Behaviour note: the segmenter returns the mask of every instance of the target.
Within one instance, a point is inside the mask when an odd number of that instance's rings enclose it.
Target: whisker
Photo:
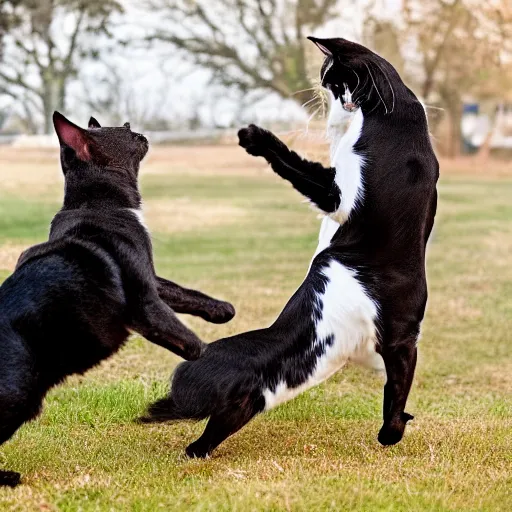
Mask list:
[[[367,68],[369,74],[371,79],[372,79],[373,85],[379,97],[385,108],[385,114],[389,114],[387,113],[389,112],[387,106],[382,97],[377,87],[374,79],[369,67],[366,63],[364,63]]]
[[[304,134],[307,135],[309,132],[309,127],[310,123],[312,120],[320,110],[322,107],[320,106],[311,114],[306,123],[306,126]]]
[[[389,111],[390,115],[394,110],[395,106],[395,95],[394,90],[392,86],[391,82],[388,76],[384,71],[379,64],[375,63],[374,63],[380,70],[386,79],[389,85],[392,95],[392,99],[393,103],[392,104],[392,108],[390,112]]]
[[[300,90],[297,91],[291,94],[291,96],[294,96],[303,92],[311,91],[315,91],[316,90],[316,86],[314,86],[312,87]]]
[[[351,69],[356,76],[358,80],[356,87],[352,93],[353,96],[358,89],[360,84],[360,78],[357,72],[356,71]]]
[[[365,89],[368,82],[368,77],[366,77],[366,79],[361,89],[361,92],[358,98],[354,98],[354,102],[357,103],[361,104],[362,103],[358,100],[364,96],[364,89]],[[367,96],[369,97],[369,93]]]
[[[307,101],[303,104],[302,105],[303,108],[315,101],[321,101],[318,96],[316,96]]]

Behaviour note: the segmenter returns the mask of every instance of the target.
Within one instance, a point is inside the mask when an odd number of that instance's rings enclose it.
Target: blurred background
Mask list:
[[[286,129],[314,127],[327,108],[317,92],[318,72],[323,57],[305,38],[313,34],[321,37],[342,36],[365,44],[391,61],[428,108],[431,128],[439,154],[454,158],[462,154],[487,157],[492,153],[500,157],[512,151],[512,2],[506,0],[91,0],[0,0],[0,144],[56,144],[53,138],[25,136],[52,134],[51,114],[56,109],[82,123],[93,113],[105,124],[119,124],[129,120],[139,130],[150,133],[153,142],[220,138],[231,129],[252,121]]]
[[[144,427],[133,423],[149,402],[164,395],[178,358],[136,337],[119,354],[86,375],[74,377],[48,395],[43,415],[0,448],[0,466],[22,472],[26,483],[13,493],[0,491],[0,510],[54,511],[257,510],[512,511],[512,379],[512,0],[0,0],[0,283],[12,273],[22,250],[47,239],[49,222],[62,205],[63,181],[51,116],[58,109],[83,127],[92,114],[104,125],[120,125],[128,121],[153,142],[140,174],[145,218],[152,235],[156,269],[161,276],[233,302],[239,314],[225,326],[183,318],[206,342],[271,324],[303,279],[318,240],[319,220],[291,185],[274,174],[263,159],[250,157],[237,145],[236,130],[248,122],[263,123],[309,159],[330,160],[325,131],[326,106],[318,84],[322,55],[305,36],[341,36],[364,43],[390,60],[427,107],[434,144],[441,161],[440,202],[428,253],[429,301],[420,347],[420,361],[407,410],[416,416],[401,444],[384,451],[376,441],[382,413],[382,377],[353,366],[256,421],[221,446],[211,460],[190,462],[182,456],[184,446],[201,432],[203,424]]]

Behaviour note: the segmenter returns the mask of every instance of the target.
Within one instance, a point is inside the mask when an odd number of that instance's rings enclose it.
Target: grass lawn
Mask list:
[[[416,416],[399,446],[383,449],[375,439],[381,424],[382,377],[357,367],[348,367],[325,384],[260,417],[222,445],[208,461],[189,461],[183,455],[185,446],[200,434],[204,424],[141,426],[133,422],[151,400],[164,394],[178,358],[136,337],[119,354],[85,376],[73,378],[49,394],[42,417],[21,429],[0,451],[0,467],[22,472],[25,483],[15,490],[0,489],[0,510],[31,510],[102,511],[207,510],[494,511],[512,511],[512,173],[485,177],[445,172],[440,187],[440,209],[429,253],[430,299],[420,347],[418,370],[407,410]],[[161,275],[232,301],[239,312],[233,323],[218,327],[193,319],[185,319],[206,341],[270,324],[302,281],[316,244],[319,221],[291,187],[267,171],[263,163],[245,157],[234,148],[155,150],[142,176],[147,222],[153,232],[156,265]],[[9,275],[21,250],[46,238],[49,223],[59,204],[63,186],[54,154],[26,155],[22,162],[5,150],[0,157],[0,281]]]

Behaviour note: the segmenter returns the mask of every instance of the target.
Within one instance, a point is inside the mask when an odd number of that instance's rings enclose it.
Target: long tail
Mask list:
[[[206,378],[207,372],[202,373],[200,361],[186,362],[178,366],[172,380],[172,386],[169,396],[159,400],[151,405],[145,415],[138,420],[143,423],[157,423],[184,420],[193,420],[198,421],[209,417],[212,413],[216,402],[212,386]]]
[[[149,407],[145,415],[138,420],[142,423],[159,423],[183,420],[200,420],[206,418],[206,416],[195,417],[188,412],[177,407],[172,396],[158,400]]]

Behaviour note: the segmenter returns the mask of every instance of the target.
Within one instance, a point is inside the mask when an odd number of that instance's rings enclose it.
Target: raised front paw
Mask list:
[[[226,323],[233,319],[236,313],[235,309],[233,305],[227,302],[221,301],[217,301],[213,306],[206,309],[204,313],[200,315],[205,321],[216,324],[221,324]]]
[[[249,127],[242,129],[238,132],[239,141],[239,145],[245,149],[250,155],[257,156],[267,156],[271,150],[275,147],[278,141],[274,135],[269,131],[252,124]]]

